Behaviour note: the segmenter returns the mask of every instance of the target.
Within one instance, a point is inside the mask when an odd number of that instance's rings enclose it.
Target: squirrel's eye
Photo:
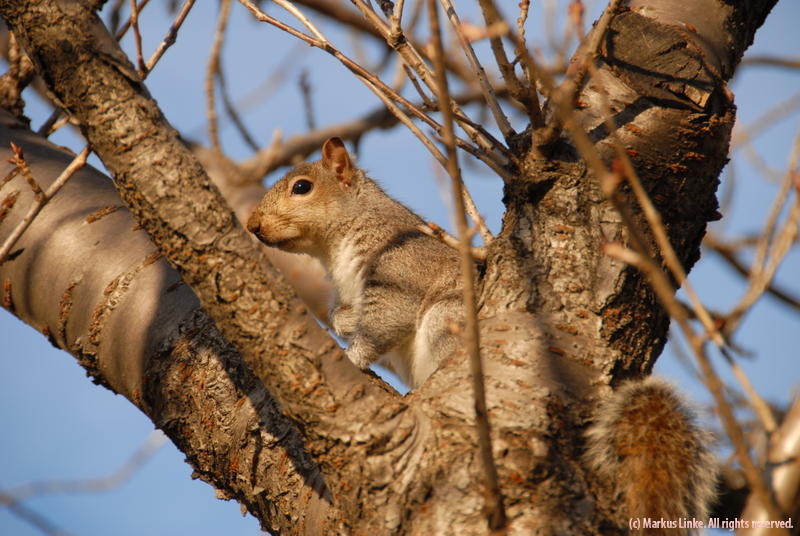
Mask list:
[[[304,195],[308,193],[312,190],[313,186],[312,182],[304,179],[300,179],[293,184],[292,189],[292,195]]]

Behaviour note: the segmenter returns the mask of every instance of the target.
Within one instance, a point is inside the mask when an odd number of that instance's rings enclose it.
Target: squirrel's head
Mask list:
[[[248,220],[246,228],[267,245],[287,251],[308,253],[318,257],[324,256],[325,234],[330,228],[347,216],[353,193],[354,180],[358,181],[358,174],[343,143],[339,138],[334,137],[327,140],[322,147],[322,161],[301,164],[289,172],[268,191]]]

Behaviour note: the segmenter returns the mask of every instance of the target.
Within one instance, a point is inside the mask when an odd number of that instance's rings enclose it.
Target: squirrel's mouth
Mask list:
[[[272,240],[259,237],[265,245],[282,250],[288,252],[296,252],[300,251],[301,244],[298,240],[299,237],[284,238],[279,240]]]
[[[294,241],[294,239],[285,239],[281,240],[270,241],[264,240],[262,241],[268,246],[280,249],[291,249],[291,245]]]

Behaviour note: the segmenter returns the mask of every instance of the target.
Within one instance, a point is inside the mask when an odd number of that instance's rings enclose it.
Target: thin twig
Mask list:
[[[777,503],[791,516],[792,510],[797,508],[797,498],[800,494],[800,395],[795,395],[794,401],[790,404],[779,429],[769,437],[767,460],[769,472]],[[750,497],[741,515],[741,519],[757,519],[766,520],[770,518],[756,497]]]
[[[402,19],[404,7],[404,0],[396,0],[394,7],[394,10],[390,18],[392,34],[399,37],[402,33]]]
[[[127,18],[123,24],[117,32],[114,38],[118,41],[121,40],[131,26],[131,18]],[[137,14],[142,12],[150,0],[143,0],[137,4],[136,9]]]
[[[486,476],[486,505],[487,519],[490,530],[505,532],[506,518],[498,476],[493,454],[489,419],[486,400],[484,375],[480,352],[480,339],[474,283],[475,277],[475,264],[471,252],[471,235],[468,230],[462,191],[463,187],[457,159],[452,110],[444,104],[451,102],[447,81],[436,0],[428,0],[428,11],[434,55],[434,71],[437,78],[437,97],[441,105],[443,134],[447,155],[447,169],[451,177],[455,207],[455,218],[459,236],[465,313],[465,343],[469,355],[475,401],[476,425],[481,456]]]
[[[219,16],[218,17],[214,40],[206,71],[205,84],[207,105],[208,131],[210,141],[213,149],[218,153],[222,152],[218,131],[215,89],[215,80],[220,69],[220,56],[229,17],[231,4],[231,0],[221,0]]]
[[[429,222],[417,225],[416,227],[420,232],[437,239],[456,250],[460,250],[460,244],[459,240],[448,233],[440,226],[433,222]],[[479,247],[471,246],[471,254],[474,259],[480,261],[485,261],[487,257],[487,251],[486,247]]]
[[[286,0],[274,0],[274,2],[282,7],[291,14],[298,20],[322,43],[328,43],[328,40],[306,16],[290,2]]]
[[[575,67],[575,71],[563,81],[558,90],[560,94],[564,95],[563,99],[572,105],[582,85],[590,65],[594,63],[598,56],[600,47],[605,36],[612,18],[616,15],[621,0],[611,0],[601,16],[596,23],[594,29],[591,33],[591,37],[588,42],[583,43],[576,54],[579,59]]]
[[[584,26],[585,7],[582,0],[572,0],[567,8],[570,21],[575,31],[575,36],[579,43],[585,37]]]
[[[8,510],[19,518],[28,523],[47,536],[72,536],[72,533],[65,531],[57,526],[47,518],[24,505],[16,504],[8,505]],[[5,494],[0,491],[0,502],[5,501],[7,498]]]
[[[793,69],[800,69],[800,58],[779,57],[765,56],[750,56],[743,59],[740,64],[740,68],[744,66],[766,66],[783,67]]]
[[[744,314],[760,297],[765,292],[773,278],[781,262],[790,249],[798,234],[798,220],[800,220],[800,173],[798,173],[798,163],[800,163],[800,130],[795,138],[788,169],[757,245],[755,256],[749,278],[747,290],[739,302],[727,316],[734,329],[741,320]],[[790,210],[783,227],[775,238],[771,241],[778,217],[787,201],[791,191],[795,191],[795,201]],[[767,259],[767,252],[772,249],[769,259]]]
[[[304,54],[308,52],[309,48],[302,42],[298,41],[285,56],[275,70],[268,74],[266,78],[244,96],[237,100],[235,108],[242,112],[246,112],[256,106],[261,104],[273,94],[287,80],[292,69],[300,64],[299,58]],[[189,137],[201,137],[206,132],[207,126],[205,123],[189,130]],[[218,119],[218,125],[222,125],[222,120]]]
[[[293,164],[298,158],[304,158],[318,150],[325,140],[333,136],[337,136],[346,141],[358,139],[365,133],[374,129],[387,129],[397,124],[400,120],[385,106],[383,105],[355,120],[328,126],[290,138],[284,143],[273,144],[269,148],[261,150],[250,159],[240,164],[243,173],[249,180],[260,181],[267,174],[277,167]],[[478,100],[482,97],[479,91],[474,90],[455,97],[456,101],[462,104]],[[459,147],[473,154],[477,149],[457,139]],[[504,173],[504,169],[496,169],[497,174]],[[481,159],[481,154],[474,154],[475,157]],[[486,165],[492,165],[490,159]]]
[[[433,143],[413,122],[403,110],[383,93],[373,86],[373,91],[384,104],[398,119],[402,123],[417,137],[442,166],[446,166],[446,158]],[[370,87],[372,84],[370,80],[362,79],[362,81]]]
[[[30,167],[24,157],[23,151],[22,147],[18,146],[14,142],[10,142],[10,146],[14,156],[7,161],[14,164],[16,168],[23,176],[33,192],[34,196],[36,202],[40,202],[44,196],[44,193],[32,173]]]
[[[417,49],[406,38],[398,41],[392,41],[391,28],[362,0],[352,0],[355,5],[378,30],[387,42],[418,75],[433,93],[438,93],[437,84],[435,78]],[[460,127],[478,146],[493,157],[501,167],[509,164],[510,160],[507,148],[496,140],[483,129],[476,127],[476,122],[463,120],[469,116],[466,115],[455,102],[449,103]]]
[[[106,8],[109,13],[109,17],[108,21],[107,26],[109,30],[112,34],[116,32],[119,28],[122,16],[122,11],[125,4],[125,0],[114,0],[110,8]]]
[[[436,104],[429,97],[420,84],[418,79],[416,75],[410,68],[407,64],[400,62],[404,71],[423,102],[423,106],[429,109],[433,110],[437,108]]]
[[[493,89],[487,78],[486,73],[464,32],[461,23],[453,5],[450,0],[440,0],[447,16],[452,24],[462,48],[478,80],[484,95],[485,101],[494,118],[504,138],[508,142],[516,134],[509,121],[499,104]],[[513,76],[515,86],[510,84],[507,79],[506,82],[512,95],[515,95],[515,89],[519,84],[518,80]]]
[[[6,506],[44,495],[105,492],[117,488],[129,480],[167,441],[167,437],[159,430],[153,430],[127,461],[112,473],[103,477],[85,479],[56,481],[58,480],[29,483],[3,492],[4,498],[0,499],[0,504]]]
[[[377,39],[389,49],[393,49],[390,43],[395,42],[399,39],[408,39],[416,49],[421,50],[424,57],[429,57],[426,48],[415,40],[412,33],[417,23],[420,19],[419,13],[421,13],[424,1],[415,2],[406,29],[399,32],[395,31],[394,19],[389,19],[391,29],[389,34],[397,37],[387,41],[381,33],[364,17],[359,13],[347,8],[346,3],[335,0],[296,0],[295,3],[312,9],[325,16],[334,20],[342,25],[350,27]],[[471,72],[460,62],[448,57],[446,61],[448,70],[466,82],[470,82],[473,77]],[[398,13],[398,5],[403,5],[402,1],[395,3],[395,13]]]
[[[768,288],[784,258],[788,253],[798,234],[798,222],[800,222],[800,196],[796,196],[794,203],[781,230],[774,241],[772,251],[766,266],[762,268],[754,263],[747,290],[740,301],[728,316],[729,321],[736,327],[741,320],[744,314],[764,293]],[[795,174],[795,181],[800,176]]]
[[[344,65],[384,103],[395,101],[403,106],[414,116],[431,126],[437,133],[441,133],[441,126],[417,106],[400,95],[367,70],[342,53],[328,41],[321,42],[266,14],[249,0],[239,0],[254,16],[257,20],[268,23],[302,40],[311,45],[322,49],[335,57]],[[508,158],[504,155],[509,151],[486,132],[480,131],[484,139],[493,140],[495,150],[488,152],[481,147],[475,148],[459,138],[456,139],[457,146],[469,152],[481,160],[507,182],[512,177],[504,167],[508,162]],[[392,102],[392,105],[387,104],[388,108],[395,113],[400,121],[411,129],[416,136],[421,139],[427,139],[410,120],[400,107]],[[439,161],[444,162],[443,156],[432,144],[422,141],[425,145]],[[498,152],[501,149],[506,152],[498,162]],[[476,133],[480,130],[473,128]]]
[[[400,95],[363,67],[345,55],[326,39],[318,40],[301,32],[294,28],[266,14],[250,0],[238,0],[258,20],[272,25],[315,47],[322,49],[335,57],[346,67],[350,70],[363,82],[369,82],[368,87],[382,91],[386,95],[406,108],[416,117],[438,131],[442,128],[429,116],[412,103]]]
[[[137,59],[137,69],[139,74],[143,79],[146,68],[144,61],[142,51],[142,40],[138,25],[138,9],[136,0],[130,0],[131,7],[130,24],[133,30]]]
[[[517,19],[517,31],[519,38],[519,45],[526,48],[526,44],[525,25],[527,21],[531,2],[528,0],[521,0],[519,4],[520,13]],[[517,48],[515,51],[515,55],[519,58],[521,55],[522,51]]]
[[[304,69],[301,73],[298,82],[303,102],[305,112],[306,126],[308,130],[316,130],[316,122],[314,117],[313,104],[311,96],[311,86],[308,77],[308,71]]]
[[[217,75],[220,87],[220,96],[222,100],[223,106],[228,116],[234,124],[240,134],[247,145],[255,152],[259,150],[260,146],[255,140],[252,134],[250,133],[236,109],[232,101],[228,90],[227,79],[224,73],[224,70],[221,65]]]
[[[464,201],[465,209],[470,218],[475,224],[484,244],[488,246],[493,241],[493,236],[476,206],[474,200],[469,191],[462,183],[462,196]]]
[[[735,248],[730,245],[719,240],[714,234],[708,233],[704,238],[703,243],[712,251],[716,253],[720,256],[741,276],[748,277],[753,268],[748,268],[740,258],[736,254]],[[779,286],[773,281],[766,289],[766,292],[773,296],[787,305],[800,311],[800,296],[795,296],[789,291]]]
[[[792,95],[788,98],[777,103],[759,117],[745,126],[739,128],[735,128],[731,138],[730,147],[730,151],[737,149],[748,141],[752,140],[775,123],[785,119],[800,108],[800,91]]]
[[[37,134],[44,137],[48,137],[54,130],[54,126],[61,116],[64,111],[60,108],[55,108],[48,117],[37,130]]]
[[[531,122],[531,126],[536,130],[544,126],[544,118],[542,113],[537,90],[539,81],[547,87],[555,86],[552,81],[547,85],[539,77],[546,74],[531,55],[522,37],[505,24],[502,28],[505,34],[514,44],[517,57],[510,65],[505,57],[505,52],[500,41],[497,50],[501,55],[497,61],[499,66],[506,65],[510,67],[509,78],[516,87],[514,95],[509,88],[509,94],[515,98],[524,107]],[[483,10],[484,4],[489,13],[489,21],[502,20],[494,0],[481,0]],[[523,71],[526,75],[528,83],[527,87],[521,84],[514,73],[513,65],[517,60],[521,60]],[[487,25],[491,24],[487,20]]]
[[[525,27],[528,18],[531,0],[521,0],[519,4],[520,12],[517,22],[517,32],[518,38],[515,44],[515,59],[513,63],[518,62],[527,51],[527,47]],[[525,76],[527,80],[531,98],[534,99],[533,105],[539,116],[541,116],[541,110],[538,98],[535,73],[531,71],[530,66],[527,62],[523,62],[522,65]],[[543,125],[531,123],[536,129]],[[539,117],[539,123],[541,123],[541,117]]]
[[[186,0],[181,8],[180,12],[168,31],[161,43],[148,60],[144,72],[145,77],[151,71],[169,47],[173,45],[176,41],[177,35],[183,23],[194,5],[195,0]]]
[[[509,89],[510,95],[524,106],[535,129],[541,126],[541,112],[536,91],[535,71],[531,69],[525,69],[528,77],[529,86],[524,86],[520,81],[515,71],[514,62],[510,62],[506,54],[502,40],[502,36],[514,33],[502,16],[493,0],[478,0],[486,26],[491,48],[502,77]],[[527,50],[522,36],[518,35],[513,39],[518,57],[522,57],[523,48]],[[520,20],[525,24],[521,14]],[[521,2],[520,7],[524,7]]]
[[[73,160],[50,186],[44,192],[36,193],[36,198],[28,212],[13,231],[7,238],[0,249],[0,264],[4,263],[13,246],[22,234],[28,227],[36,216],[47,203],[71,177],[77,170],[84,166],[88,157],[90,150],[87,145]]]

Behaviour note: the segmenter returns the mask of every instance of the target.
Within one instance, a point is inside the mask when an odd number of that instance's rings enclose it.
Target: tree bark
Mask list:
[[[74,355],[94,381],[129,399],[186,454],[197,475],[244,504],[270,531],[313,534],[340,532],[342,526],[316,465],[306,453],[295,423],[285,416],[259,380],[247,368],[236,351],[223,339],[179,275],[167,264],[121,202],[111,180],[89,166],[77,172],[24,233],[0,269],[4,308],[43,333],[54,345]],[[2,111],[0,132],[1,176],[7,176],[15,167],[7,161],[11,141],[20,146],[38,184],[45,190],[73,156],[36,135],[10,115]],[[15,228],[25,211],[17,209],[32,204],[34,195],[21,173],[0,189],[0,198],[14,205],[0,224],[3,239]]]
[[[72,207],[61,194],[50,208],[55,215],[27,233],[13,259],[0,267],[7,307],[78,357],[96,379],[129,398],[170,434],[204,478],[239,500],[271,530],[287,533],[377,533],[484,534],[481,461],[477,454],[468,366],[455,355],[421,388],[403,399],[378,381],[355,370],[246,235],[189,150],[180,141],[99,19],[79,2],[1,0],[0,13],[25,48],[37,70],[111,172],[124,203],[198,298],[199,303],[127,220],[105,228],[123,209],[98,220],[105,227],[74,254],[60,246],[94,235],[77,226],[95,207]],[[501,233],[492,244],[481,282],[481,332],[494,446],[512,534],[581,534],[607,532],[619,522],[615,500],[581,464],[582,435],[600,389],[621,379],[648,373],[664,344],[668,319],[638,272],[602,254],[603,241],[627,239],[627,232],[566,135],[547,148],[546,158],[531,148],[528,131],[514,143],[520,165],[505,191],[506,212]],[[641,178],[659,208],[682,262],[688,268],[697,260],[706,222],[715,217],[717,177],[724,163],[735,108],[725,83],[774,2],[660,1],[627,4],[613,15],[594,71],[578,91],[576,117],[606,162],[613,160],[612,136],[605,128],[604,100],[611,102],[616,137],[634,161]],[[35,147],[44,146],[23,129],[4,124],[4,135]],[[108,243],[122,235],[136,235],[137,248]],[[54,265],[65,256],[76,266],[59,274]],[[66,242],[52,242],[48,229],[55,227]],[[104,191],[96,206],[116,205]],[[105,270],[91,281],[86,269]]]

